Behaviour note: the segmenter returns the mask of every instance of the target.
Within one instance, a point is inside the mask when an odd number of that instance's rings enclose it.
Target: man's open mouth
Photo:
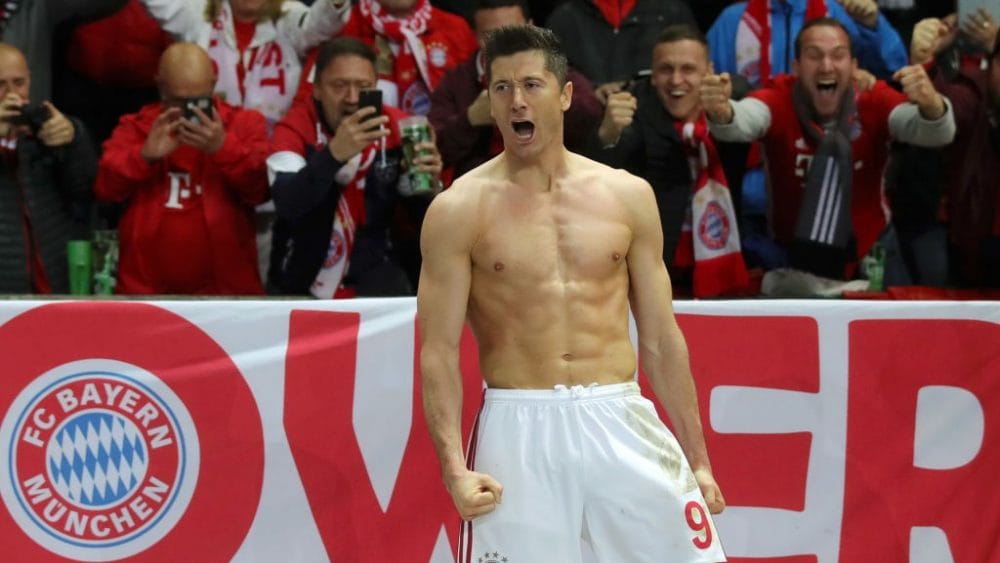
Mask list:
[[[512,123],[512,127],[516,136],[521,140],[529,140],[532,138],[535,128],[534,124],[529,121],[516,121]]]
[[[836,92],[837,86],[837,80],[819,80],[817,83],[817,92],[825,94],[832,94]]]
[[[673,98],[680,98],[684,97],[687,93],[687,91],[685,90],[674,89],[669,91],[669,95]]]

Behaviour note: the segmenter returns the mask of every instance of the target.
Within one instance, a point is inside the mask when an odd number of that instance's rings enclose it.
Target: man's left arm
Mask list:
[[[922,147],[937,147],[949,144],[954,138],[956,131],[955,116],[949,101],[937,91],[922,65],[911,65],[899,70],[893,77],[901,84],[909,103],[898,104],[889,112],[888,123],[890,135],[896,140]]]
[[[677,439],[686,456],[711,513],[720,513],[724,508],[725,502],[713,475],[704,439],[695,386],[690,368],[686,344],[676,320],[672,306],[670,280],[662,258],[663,238],[654,195],[649,183],[631,176],[630,184],[622,191],[629,212],[633,220],[633,238],[627,257],[630,282],[630,303],[639,333],[639,359],[660,402],[666,411],[674,427]]]
[[[886,79],[908,63],[908,52],[897,31],[879,11],[875,0],[839,0],[839,2],[828,2],[830,16],[841,22],[848,31],[860,66],[882,79]]]
[[[240,200],[249,205],[257,205],[269,199],[266,165],[269,148],[265,118],[258,111],[241,109],[236,111],[226,127],[224,140],[220,149],[210,158],[219,169],[227,189],[231,190]]]

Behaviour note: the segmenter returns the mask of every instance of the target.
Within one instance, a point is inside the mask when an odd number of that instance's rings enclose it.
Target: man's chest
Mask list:
[[[624,266],[631,239],[631,230],[613,205],[576,204],[567,206],[533,205],[528,201],[520,205],[506,206],[491,210],[472,253],[474,268],[481,271],[504,272],[524,281],[542,282],[552,280],[566,281],[596,279],[612,275]]]

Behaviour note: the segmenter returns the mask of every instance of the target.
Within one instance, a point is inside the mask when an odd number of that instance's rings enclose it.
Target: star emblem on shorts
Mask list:
[[[491,553],[487,551],[483,556],[478,558],[478,563],[493,563],[497,562],[502,563],[508,563],[508,558],[500,555],[500,553],[495,551]]]

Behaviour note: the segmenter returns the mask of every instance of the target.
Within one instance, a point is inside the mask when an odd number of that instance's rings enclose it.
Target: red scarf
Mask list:
[[[753,88],[769,85],[771,78],[770,48],[772,43],[770,7],[773,0],[749,0],[737,30],[736,42],[737,64],[737,72],[749,79]],[[805,22],[829,15],[825,0],[807,0]],[[757,76],[759,81],[753,81]]]
[[[426,31],[432,15],[432,8],[429,0],[417,0],[411,14],[401,18],[385,13],[381,5],[376,0],[359,0],[356,14],[375,31],[376,35],[384,36],[401,47],[393,56],[391,75],[386,73],[387,69],[379,68],[380,78],[397,85],[401,101],[413,84],[419,81],[423,83],[428,91],[433,89],[437,81],[429,70],[426,50],[420,38]]]
[[[593,0],[594,5],[600,10],[603,15],[605,20],[616,30],[620,28],[623,21],[635,6],[637,0]]]
[[[709,297],[739,293],[749,286],[748,274],[742,257],[735,211],[717,150],[709,134],[707,121],[703,113],[694,123],[674,122],[690,165],[694,186],[690,207],[675,254],[674,263],[679,268],[693,268],[693,292],[695,297]]]

